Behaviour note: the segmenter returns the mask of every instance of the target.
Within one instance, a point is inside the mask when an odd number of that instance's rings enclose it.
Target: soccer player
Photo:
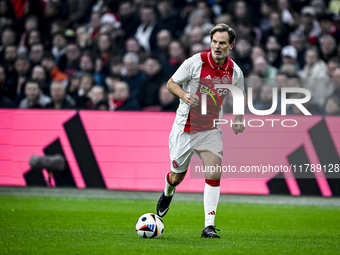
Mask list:
[[[167,83],[168,90],[172,93],[180,98],[180,102],[169,139],[169,143],[171,163],[171,171],[165,175],[165,188],[157,204],[157,213],[160,217],[164,217],[167,212],[175,190],[175,187],[182,182],[186,174],[192,154],[196,153],[202,161],[207,170],[209,166],[217,167],[221,166],[222,154],[223,156],[222,132],[220,128],[214,125],[213,121],[222,117],[222,103],[224,98],[228,92],[228,88],[221,88],[220,84],[226,84],[236,86],[243,91],[244,102],[246,102],[246,97],[244,90],[243,73],[237,64],[228,57],[228,52],[234,47],[236,34],[234,30],[225,24],[218,24],[210,31],[211,39],[211,52],[198,53],[187,59],[183,63],[177,70]],[[220,194],[220,187],[221,171],[212,172],[206,171],[205,176],[204,201],[205,221],[205,227],[202,232],[201,237],[219,238],[214,223],[218,203]],[[243,115],[236,115],[232,127],[235,134],[245,131],[242,122]],[[205,93],[206,107],[205,114],[199,105],[203,105],[201,101]]]

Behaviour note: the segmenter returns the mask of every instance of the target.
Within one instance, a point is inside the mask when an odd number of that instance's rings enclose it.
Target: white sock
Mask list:
[[[170,181],[170,172],[168,172],[165,177],[165,187],[164,192],[165,196],[169,197],[173,195],[174,194],[174,190],[176,186],[171,185],[172,183]]]
[[[210,226],[210,225],[214,226],[214,221],[217,209],[217,207],[220,195],[220,186],[212,186],[206,183],[205,182],[204,197],[204,201],[205,221],[205,227]]]

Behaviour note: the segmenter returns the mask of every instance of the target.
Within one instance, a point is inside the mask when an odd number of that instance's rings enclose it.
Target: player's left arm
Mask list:
[[[233,122],[232,127],[233,130],[236,135],[239,133],[242,133],[244,131],[245,127],[242,121],[243,119],[243,115],[236,115]],[[247,100],[246,99],[246,95],[245,91],[243,92],[244,98],[244,109],[246,109],[246,104]]]

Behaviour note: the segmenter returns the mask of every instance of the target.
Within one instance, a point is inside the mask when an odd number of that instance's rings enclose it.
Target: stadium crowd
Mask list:
[[[280,87],[305,87],[312,93],[312,99],[304,105],[312,114],[340,115],[340,15],[340,0],[237,0],[233,1],[213,0],[161,0],[157,1],[137,0],[0,0],[0,107],[7,108],[87,109],[110,110],[175,111],[178,105],[178,99],[166,90],[166,82],[185,59],[196,53],[210,50],[209,30],[217,23],[226,23],[236,31],[237,35],[235,48],[228,54],[243,70],[247,87],[251,87],[254,108],[260,110],[269,109],[272,104],[272,88],[277,86],[279,102],[275,113],[280,114]],[[232,112],[232,97],[228,96],[224,104],[224,112]],[[286,113],[293,114],[303,114],[297,107],[290,106]],[[297,93],[288,95],[292,98],[298,98],[302,95]]]

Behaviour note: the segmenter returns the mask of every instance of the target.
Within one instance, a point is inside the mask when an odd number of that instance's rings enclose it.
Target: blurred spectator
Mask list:
[[[253,103],[253,107],[257,110],[270,110],[273,105],[273,87],[270,85],[262,85],[261,88],[260,93],[259,100]],[[273,114],[277,114],[280,113],[278,108],[274,107],[277,109],[273,112]]]
[[[75,101],[78,97],[78,92],[80,85],[81,78],[82,74],[78,73],[74,74],[69,77],[69,81],[67,89],[67,94],[69,94]]]
[[[111,96],[109,104],[110,108],[108,108],[112,111],[121,110],[121,111],[134,110],[138,110],[140,109],[138,104],[135,100],[131,99],[130,100],[130,95],[129,88],[127,83],[122,81],[117,81],[114,86],[114,90]]]
[[[253,25],[250,21],[244,20],[246,21],[241,21],[237,23],[236,27],[237,35],[238,38],[247,38],[248,41],[253,45],[259,45],[261,42],[263,33],[262,32],[259,28],[253,26]],[[263,43],[264,44],[265,44],[264,40]]]
[[[176,111],[178,107],[179,103],[178,97],[177,97],[168,91],[166,83],[162,83],[162,84],[159,90],[159,99],[161,107],[160,110],[164,112],[176,112]]]
[[[204,35],[199,27],[194,27],[192,30],[190,35],[187,41],[188,44],[186,48],[187,48],[191,47],[189,46],[196,43],[202,43],[203,41],[203,39]],[[210,40],[210,35],[209,38]]]
[[[261,57],[266,58],[266,54],[263,48],[259,46],[254,46],[253,48],[252,46],[251,57],[252,65],[254,68],[254,63],[257,58]]]
[[[165,70],[168,71],[165,73],[169,76],[166,78],[170,78],[170,77],[179,67],[186,58],[186,56],[183,45],[178,41],[171,41],[169,45],[169,66],[170,66],[169,70]]]
[[[0,89],[1,95],[4,91],[5,86],[6,88],[6,74],[4,66],[1,66],[0,64]]]
[[[310,3],[311,7],[314,8],[315,12],[317,18],[320,18],[324,13],[325,15],[326,9],[325,1],[323,0],[311,0]]]
[[[174,7],[174,1],[172,0],[161,0],[157,2],[157,9],[159,13],[159,21],[162,25],[163,28],[171,32],[172,37],[177,38],[179,38],[182,32],[185,23],[183,22],[181,17],[180,17],[179,13]]]
[[[51,103],[51,98],[47,96],[42,93],[41,86],[38,81],[32,80],[28,80],[25,86],[25,93],[26,97],[20,101],[19,108],[27,108],[25,109],[32,108],[45,108],[47,104]]]
[[[239,23],[239,22],[247,20],[247,21],[251,21],[251,10],[247,4],[246,1],[242,0],[236,0],[230,3],[228,9],[229,9],[229,13],[233,16],[235,25],[236,24]]]
[[[289,74],[285,72],[278,72],[276,78],[276,86],[278,89],[278,93],[281,94],[281,92],[282,88],[289,87],[289,82],[288,84],[289,78]]]
[[[139,57],[141,62],[145,61],[146,57],[147,57],[148,53],[146,53],[145,49],[140,45],[138,40],[135,37],[131,37],[126,40],[124,47],[126,53],[128,52],[132,52],[136,53]]]
[[[259,25],[260,29],[264,32],[269,30],[270,28],[270,23],[269,16],[270,14],[274,9],[272,5],[273,2],[271,1],[261,1],[260,4],[260,10],[262,17],[259,23]]]
[[[332,82],[333,88],[332,95],[336,95],[340,100],[340,68],[337,68],[333,71],[331,80]]]
[[[198,43],[191,45],[191,46],[189,50],[190,54],[188,55],[192,56],[197,53],[205,52],[207,49],[207,48],[204,44],[200,43]]]
[[[252,68],[250,55],[251,53],[251,45],[249,41],[245,39],[241,38],[240,37],[235,45],[236,58],[234,58],[235,61],[240,67],[243,72],[244,76],[247,76],[249,72],[250,72]]]
[[[59,70],[56,64],[53,54],[46,52],[43,56],[41,61],[42,65],[50,76],[53,82],[54,81],[60,81],[67,85],[68,80],[68,76],[64,73]]]
[[[138,26],[139,26],[139,18],[137,14],[136,16],[136,10],[133,5],[131,1],[127,0],[124,0],[120,2],[118,9],[118,15],[120,19],[122,28],[125,31],[124,40],[134,35]]]
[[[278,40],[275,36],[270,36],[267,41],[266,43],[267,59],[270,65],[274,66],[274,67],[279,69],[281,65],[281,57],[280,52],[281,54],[281,48],[282,48]]]
[[[275,83],[276,73],[277,75],[278,70],[274,67],[268,64],[266,59],[264,57],[260,56],[261,57],[256,58],[254,63],[253,70],[253,71],[257,72],[262,76],[264,77],[266,83],[274,85]]]
[[[21,38],[19,44],[19,48],[23,48],[26,52],[27,51],[31,49],[29,47],[32,45],[27,45],[28,41],[28,35],[32,30],[39,31],[39,21],[37,17],[33,15],[31,15],[25,18],[24,30],[25,29],[21,36]],[[41,44],[41,41],[40,42]]]
[[[298,28],[297,27],[297,32],[303,34],[307,40],[309,44],[315,44],[317,41],[318,36],[320,35],[321,31],[318,21],[315,18],[316,14],[314,8],[310,6],[305,6],[301,11],[302,19],[301,17],[301,22]]]
[[[6,96],[8,87],[6,85],[6,77],[5,68],[2,66],[0,66],[0,108],[11,108],[16,107],[16,105],[13,100]]]
[[[293,46],[289,45],[283,48],[281,52],[282,60],[282,64],[290,64],[294,66],[295,70],[295,72],[300,71],[300,67],[298,62],[297,59],[297,52],[295,48]]]
[[[64,33],[66,29],[66,27],[63,20],[54,20],[51,24],[50,29],[50,33],[53,34],[57,33],[62,32]]]
[[[329,86],[328,79],[327,70],[327,66],[324,61],[320,60],[317,51],[314,49],[307,49],[305,58],[306,64],[300,74],[304,81],[303,83],[305,88],[309,90],[317,101],[320,107],[324,104],[326,97],[331,91],[333,89]]]
[[[91,108],[91,104],[90,97],[91,97],[90,92],[92,89],[96,84],[96,82],[94,76],[91,74],[85,74],[81,77],[80,82],[80,84],[77,97],[76,99],[78,107],[84,109],[89,109]]]
[[[108,62],[110,55],[113,51],[114,47],[110,37],[109,34],[103,33],[104,34],[99,34],[96,40],[96,42],[95,46],[97,58],[101,60],[102,64],[102,66],[104,66],[109,63]]]
[[[92,40],[85,26],[79,26],[76,30],[76,40],[79,47],[81,51],[88,50],[92,50],[93,47]]]
[[[282,22],[292,27],[295,27],[297,24],[297,19],[298,17],[294,10],[293,10],[291,6],[290,1],[286,0],[278,0],[278,7],[281,13],[282,21]]]
[[[89,0],[66,0],[67,2],[68,17],[67,21],[67,25],[70,27],[77,26],[75,25],[81,24],[88,21],[88,17],[90,13],[91,9],[91,1]]]
[[[93,56],[88,52],[84,52],[81,56],[79,60],[79,68],[81,73],[91,73],[94,75],[96,82],[96,84],[101,84],[103,83],[101,74],[95,71],[95,60]]]
[[[157,34],[157,43],[156,41],[157,47],[157,54],[161,61],[163,65],[166,65],[168,61],[169,55],[169,45],[172,40],[172,36],[170,31],[165,29],[161,29]]]
[[[19,96],[22,95],[23,97],[24,93],[24,85],[30,75],[30,64],[29,60],[25,57],[18,57],[15,61],[16,82],[16,87],[15,85],[16,90],[16,94]]]
[[[47,73],[45,69],[40,65],[37,65],[33,67],[32,72],[31,79],[36,80],[41,84],[43,84],[42,91],[43,89],[43,93],[49,96],[50,96],[50,87],[51,81],[50,77]]]
[[[270,36],[274,36],[277,38],[281,45],[287,45],[288,43],[288,39],[289,33],[293,31],[292,27],[282,22],[282,18],[280,13],[276,11],[272,11],[274,12],[271,12],[269,17],[270,21],[270,29],[263,33],[262,42],[264,45]]]
[[[264,80],[259,74],[255,72],[250,72],[245,80],[245,82],[247,87],[252,89],[252,95],[251,93],[253,105],[255,103],[259,103],[260,99],[260,93],[262,85],[264,81]],[[250,96],[249,94],[248,97]]]
[[[15,45],[16,41],[16,35],[14,31],[10,28],[5,28],[2,32],[1,36],[0,51],[0,58],[3,59],[4,57],[4,48],[9,45]]]
[[[59,67],[61,71],[62,71],[67,75],[71,75],[79,71],[79,60],[81,53],[81,52],[76,42],[69,42],[67,45],[67,47],[66,54],[61,57],[60,60],[58,67]]]
[[[194,10],[190,15],[188,19],[188,24],[185,26],[184,30],[184,34],[190,37],[191,34],[194,28],[196,27],[200,28],[202,35],[205,36],[209,34],[209,32],[214,26],[209,20],[206,14],[203,10]]]
[[[336,49],[337,45],[336,41],[333,36],[329,35],[324,35],[319,39],[320,43],[320,53],[321,59],[325,61],[326,62],[328,62],[330,58],[335,57],[336,57],[337,52]]]
[[[127,73],[123,76],[123,80],[127,82],[129,86],[130,96],[132,99],[137,100],[137,95],[139,92],[141,84],[146,77],[144,73],[142,73],[139,69],[139,58],[136,53],[130,52],[125,54],[123,58],[123,62],[126,72]]]
[[[338,116],[340,115],[340,99],[337,97],[335,96],[331,96],[327,98],[325,103],[324,110],[325,115],[329,115]]]
[[[322,15],[319,20],[320,24],[321,31],[321,35],[329,35],[333,36],[337,43],[340,43],[340,32],[337,27],[333,22],[333,15],[330,13],[326,13]]]
[[[96,86],[92,87],[92,88],[89,94],[90,94],[91,109],[97,109],[99,103],[105,101],[107,102],[107,95],[106,91],[104,87],[99,85],[100,86]]]
[[[53,21],[57,19],[64,18],[63,16],[64,16],[61,10],[61,1],[47,1],[45,4],[44,13],[47,23],[49,23],[49,24]]]
[[[91,39],[95,39],[99,33],[101,26],[101,14],[98,12],[92,12],[90,18],[88,33],[90,35]]]
[[[338,26],[338,6],[335,1],[313,0],[274,0],[248,1],[242,0],[224,1],[220,0],[210,1],[201,0],[195,1],[164,0],[158,1],[134,0],[109,1],[95,0],[65,0],[47,1],[29,0],[20,5],[16,4],[14,9],[11,0],[0,0],[0,73],[4,68],[4,76],[0,81],[1,93],[18,103],[24,95],[23,86],[18,96],[18,87],[27,79],[32,68],[31,78],[41,82],[44,95],[50,95],[50,82],[57,76],[63,80],[67,93],[77,100],[82,93],[80,87],[80,76],[89,74],[95,77],[95,84],[112,86],[110,95],[112,95],[115,82],[122,79],[128,83],[132,99],[140,98],[144,108],[159,110],[161,106],[161,91],[166,94],[165,88],[160,89],[161,83],[167,81],[186,56],[210,50],[210,39],[209,32],[214,23],[225,23],[236,29],[239,41],[230,55],[240,66],[246,77],[253,77],[255,82],[249,82],[248,86],[256,87],[257,79],[261,80],[255,93],[259,93],[260,84],[283,86],[300,86],[295,73],[300,70],[302,84],[312,92],[314,100],[317,99],[320,106],[324,107],[325,99],[332,93],[340,94],[339,86],[335,78],[338,74],[340,51],[340,32]],[[160,74],[149,75],[146,67],[150,53],[155,54],[160,60]],[[54,73],[44,71],[42,60],[45,51],[54,55],[57,70],[52,60],[43,65],[48,68],[53,65]],[[322,60],[305,62],[305,54],[313,60],[313,53],[306,53],[309,46],[316,46],[315,51]],[[86,92],[83,107],[88,109],[91,92]],[[23,59],[28,56],[30,64],[26,73]],[[108,109],[105,99],[101,104],[102,109]],[[124,58],[137,53],[137,57]],[[142,87],[143,92],[133,89]],[[158,71],[156,59],[155,68],[150,68]],[[277,69],[281,70],[276,76]],[[228,106],[228,111],[233,109]],[[284,82],[280,82],[280,76]]]
[[[110,35],[111,40],[117,41],[121,40],[124,35],[124,32],[120,29],[121,23],[119,22],[117,17],[112,13],[106,13],[101,16],[101,24],[100,33],[106,33]]]
[[[142,108],[149,106],[160,105],[158,94],[159,89],[162,83],[167,81],[170,78],[164,74],[160,60],[154,56],[148,57],[143,65],[143,72],[147,75],[146,79],[142,82],[140,90],[138,94],[138,102]]]
[[[101,100],[103,101],[99,101],[96,106],[95,110],[109,110],[109,105],[107,100]]]
[[[13,6],[10,0],[0,0],[0,30],[1,32],[3,28],[7,27],[11,27],[16,21],[16,16],[14,11]]]
[[[328,68],[327,73],[329,78],[333,78],[333,74],[336,69],[339,68],[340,68],[340,61],[338,57],[334,57],[330,59],[327,64]]]
[[[296,32],[289,34],[289,45],[293,46],[296,49],[297,53],[298,62],[301,69],[305,64],[305,53],[307,49],[306,47],[306,43],[303,35],[298,33],[294,33]]]
[[[114,55],[110,60],[109,67],[109,75],[118,76],[122,76],[124,72],[124,66],[122,62],[122,57],[118,55]]]
[[[135,35],[136,38],[141,46],[148,52],[154,51],[156,48],[156,36],[158,32],[162,29],[160,23],[157,23],[157,16],[156,11],[154,6],[150,5],[144,5],[140,10],[140,19],[141,23],[137,28]]]
[[[6,83],[7,87],[6,92],[6,96],[7,96],[13,100],[15,99],[17,95],[16,91],[16,79],[17,77],[14,66],[16,58],[17,58],[17,47],[14,45],[7,45],[4,50],[4,58],[0,59],[1,63],[1,65],[5,67],[6,79]]]
[[[55,109],[73,109],[76,107],[76,103],[74,99],[69,95],[66,92],[66,88],[64,84],[62,82],[58,81],[53,81],[50,87],[50,93],[52,101],[46,105],[46,108]]]
[[[44,44],[41,33],[38,29],[31,29],[27,34],[25,42],[25,45],[26,47],[24,51],[23,48],[19,48],[20,51],[26,54],[27,53],[27,49],[31,49],[31,46],[34,44],[40,43]]]
[[[41,62],[44,52],[44,45],[41,43],[34,43],[36,44],[32,44],[29,52],[29,56],[32,64],[32,66],[39,65]]]
[[[0,108],[15,108],[16,106],[16,105],[12,100],[1,93],[0,94]]]
[[[56,63],[59,64],[60,60],[60,58],[66,54],[67,50],[67,40],[63,32],[56,32],[52,37],[52,47],[51,51],[54,56],[56,59]]]

